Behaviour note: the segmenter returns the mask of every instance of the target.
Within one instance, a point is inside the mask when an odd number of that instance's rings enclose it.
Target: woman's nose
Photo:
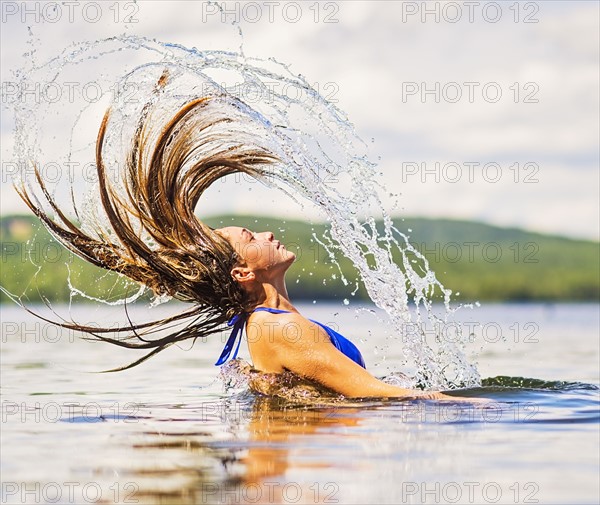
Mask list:
[[[274,239],[274,235],[273,233],[269,231],[267,231],[260,233],[260,234],[264,240],[268,241],[272,241]]]

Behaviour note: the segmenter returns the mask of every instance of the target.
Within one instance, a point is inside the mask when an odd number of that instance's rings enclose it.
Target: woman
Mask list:
[[[236,340],[241,337],[241,324],[246,323],[249,349],[254,366],[262,372],[278,374],[288,371],[347,397],[389,397],[460,400],[437,392],[427,392],[404,389],[387,384],[377,379],[366,371],[363,358],[357,348],[349,341],[329,327],[303,317],[290,301],[285,282],[285,273],[296,257],[270,232],[255,233],[245,228],[227,227],[215,231],[230,243],[239,259],[231,272],[232,278],[241,285],[254,306],[249,315],[237,316],[234,330],[218,363],[222,364],[230,355]]]
[[[65,323],[61,326],[85,332],[92,338],[125,347],[150,350],[144,357],[119,370],[135,366],[174,343],[206,336],[222,331],[226,322],[234,326],[232,335],[218,363],[226,362],[235,344],[238,349],[243,327],[250,331],[249,346],[254,366],[264,372],[278,374],[287,371],[348,397],[452,398],[442,394],[401,389],[381,382],[367,372],[358,349],[332,329],[306,319],[290,302],[285,284],[285,273],[296,257],[269,232],[255,233],[244,228],[232,227],[213,230],[196,218],[194,210],[201,195],[215,181],[228,174],[243,172],[259,179],[267,175],[271,164],[280,163],[280,157],[265,147],[264,132],[256,132],[246,105],[228,94],[203,97],[187,102],[163,127],[157,113],[157,98],[168,77],[166,72],[157,82],[155,96],[143,106],[119,178],[108,173],[104,161],[105,140],[113,113],[109,108],[102,122],[96,144],[96,160],[99,194],[108,225],[98,221],[84,230],[65,215],[51,196],[38,171],[36,182],[42,194],[35,195],[35,188],[22,185],[17,190],[29,207],[70,250],[99,267],[117,272],[148,287],[157,295],[167,295],[193,304],[191,309],[166,319],[118,328],[98,328]],[[185,322],[184,327],[164,337],[154,338],[150,336],[174,322]],[[43,210],[43,200],[51,209]]]

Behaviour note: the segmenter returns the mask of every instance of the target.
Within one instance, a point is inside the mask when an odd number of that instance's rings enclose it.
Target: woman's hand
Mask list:
[[[440,392],[424,392],[416,392],[418,396],[415,396],[415,399],[428,399],[442,401],[462,402],[471,403],[476,403],[480,404],[485,403],[490,403],[494,402],[491,399],[478,397],[470,397],[456,396],[450,395]]]

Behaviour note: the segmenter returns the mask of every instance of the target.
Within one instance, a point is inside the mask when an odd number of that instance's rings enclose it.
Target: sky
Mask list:
[[[7,168],[13,160],[14,120],[4,101],[15,71],[25,65],[24,53],[34,48],[37,62],[48,60],[72,44],[128,33],[203,49],[238,51],[241,45],[247,57],[274,58],[289,65],[290,70],[303,76],[347,115],[362,138],[369,143],[384,184],[384,205],[395,215],[466,219],[542,232],[598,240],[600,208],[599,149],[600,4],[596,1],[478,2],[323,1],[221,2],[221,12],[211,3],[199,1],[136,1],[111,2],[2,2],[1,47],[3,102],[0,136],[2,161],[1,211],[2,215],[26,211],[10,184]],[[320,219],[316,212],[291,203],[266,188],[227,183],[202,203],[202,215],[225,213],[271,214],[291,218]],[[98,124],[82,124],[81,133],[94,141]],[[56,129],[67,128],[57,117]]]

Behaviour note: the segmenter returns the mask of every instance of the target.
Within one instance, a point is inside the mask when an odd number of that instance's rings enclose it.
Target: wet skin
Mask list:
[[[287,370],[320,384],[347,397],[391,397],[409,399],[429,399],[476,402],[483,399],[454,397],[440,393],[405,389],[387,384],[379,380],[341,352],[333,345],[324,329],[302,316],[290,301],[285,283],[285,273],[295,259],[295,255],[287,250],[270,231],[257,233],[242,227],[225,227],[215,231],[228,240],[240,258],[240,262],[232,269],[231,274],[256,302],[256,307],[266,307],[285,310],[290,313],[274,314],[264,311],[254,312],[249,316],[246,329],[250,354],[256,369],[268,373],[281,373]]]

